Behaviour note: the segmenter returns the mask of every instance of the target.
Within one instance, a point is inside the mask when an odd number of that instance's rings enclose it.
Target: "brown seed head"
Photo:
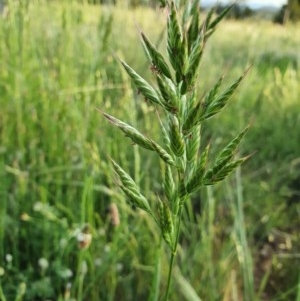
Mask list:
[[[117,205],[115,203],[111,203],[109,206],[109,214],[110,224],[115,227],[117,227],[120,223],[119,213]]]
[[[90,232],[89,225],[85,225],[79,233],[78,232],[76,239],[77,237],[78,247],[81,249],[87,249],[90,245],[92,241],[92,234]]]

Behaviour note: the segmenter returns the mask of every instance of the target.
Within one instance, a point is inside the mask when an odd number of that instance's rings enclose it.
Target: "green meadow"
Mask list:
[[[163,53],[165,46],[166,12],[158,9],[97,6],[66,1],[10,1],[9,9],[4,11],[0,19],[0,301],[28,301],[51,300],[68,301],[159,300],[154,293],[158,277],[161,292],[166,288],[169,254],[165,245],[159,250],[161,232],[148,216],[130,204],[119,188],[110,160],[110,156],[127,171],[154,204],[161,188],[161,173],[157,157],[138,147],[105,120],[101,112],[106,112],[137,127],[149,137],[161,137],[156,110],[139,95],[118,59],[124,60],[150,82],[155,82],[138,35],[141,28]],[[224,20],[206,46],[197,85],[200,96],[207,92],[223,74],[225,84],[230,84],[251,65],[248,74],[222,113],[212,119],[201,131],[206,142],[213,141],[212,155],[219,150],[248,125],[249,130],[239,148],[240,155],[251,154],[251,158],[220,184],[203,188],[200,193],[194,194],[184,208],[182,230],[175,264],[170,301],[300,301],[300,27],[296,23],[282,26],[258,19],[241,21]]]

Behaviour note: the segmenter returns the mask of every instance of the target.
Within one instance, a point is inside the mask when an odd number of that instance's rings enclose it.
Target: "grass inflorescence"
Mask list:
[[[140,95],[151,105],[155,107],[159,115],[164,114],[164,120],[159,119],[164,142],[163,146],[142,134],[136,128],[105,113],[103,114],[111,123],[119,128],[136,144],[142,148],[155,152],[164,162],[163,169],[167,170],[162,178],[162,196],[158,195],[155,204],[151,206],[146,196],[143,195],[135,182],[116,162],[112,160],[114,169],[120,180],[120,187],[134,206],[150,214],[160,229],[162,237],[170,249],[169,269],[164,300],[169,300],[174,262],[178,247],[181,229],[183,207],[190,198],[191,194],[198,191],[205,186],[214,185],[223,180],[235,169],[247,159],[247,157],[236,158],[236,150],[247,130],[244,130],[221,150],[214,160],[210,159],[208,146],[202,149],[201,133],[203,123],[217,114],[226,106],[230,98],[246,75],[244,73],[227,88],[220,92],[221,83],[220,79],[203,97],[199,96],[196,86],[199,74],[200,63],[207,41],[229,9],[225,9],[219,16],[213,17],[213,9],[201,24],[200,19],[200,10],[198,0],[185,5],[182,19],[174,1],[166,1],[165,6],[168,12],[167,29],[167,61],[164,57],[142,31],[140,32],[143,46],[157,82],[157,87],[152,85],[131,67],[122,60],[121,63],[133,82]]]
[[[182,156],[186,157],[188,181],[180,186],[180,195],[191,194],[182,207],[182,220],[174,264],[170,297],[171,301],[194,300],[238,300],[250,298],[258,300],[299,300],[299,139],[299,26],[275,26],[266,21],[250,20],[243,21],[225,20],[199,48],[191,48],[198,35],[192,29],[200,27],[208,13],[202,11],[199,22],[194,21],[188,31],[194,33],[185,43],[190,46],[176,62],[169,62],[166,11],[140,7],[129,9],[121,0],[117,6],[91,5],[84,1],[32,1],[5,1],[7,5],[0,18],[0,290],[0,300],[156,300],[163,297],[166,288],[170,256],[177,227],[173,212],[179,212],[181,203],[173,201],[178,192],[177,168],[183,169]],[[254,156],[218,185],[204,186],[196,180],[215,165],[219,152],[229,147],[225,155],[236,160],[239,155],[256,152]],[[222,95],[242,75],[249,65],[253,65],[245,80],[230,98],[230,104],[222,108],[224,112],[205,120],[199,110],[206,101],[210,106],[209,114],[214,111],[211,101]],[[152,101],[145,100],[117,56],[154,89],[142,91],[152,94]],[[109,157],[116,163],[135,183],[135,191],[122,192],[123,182],[116,176]],[[111,125],[95,108],[113,117],[113,124],[125,121],[125,130],[133,129],[137,142],[121,136],[118,128]],[[191,15],[176,7],[173,16],[177,18],[181,35],[188,29],[179,26]],[[185,114],[181,105],[181,95],[191,96],[193,85],[196,92]],[[236,151],[229,142],[245,130],[248,134]],[[189,63],[176,74],[173,67],[191,56]],[[180,78],[188,71],[189,75],[179,91]],[[136,201],[154,215],[148,214],[137,208]],[[155,64],[148,63],[156,55]],[[201,65],[193,65],[200,57]],[[145,148],[139,146],[146,138]],[[185,125],[179,120],[184,114]],[[247,132],[248,119],[252,125]],[[222,99],[214,105],[222,106]],[[211,14],[211,22],[217,15]]]

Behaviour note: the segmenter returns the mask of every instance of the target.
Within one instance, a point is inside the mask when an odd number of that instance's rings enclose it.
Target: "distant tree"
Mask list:
[[[288,6],[289,16],[290,20],[295,21],[296,21],[300,20],[300,0],[288,0]]]
[[[129,6],[133,7],[142,6],[151,6],[160,5],[160,1],[158,0],[126,0]],[[117,4],[118,2],[120,3],[125,0],[87,0],[90,5],[91,4]],[[79,1],[81,0],[77,0]]]
[[[274,23],[283,24],[284,24],[288,21],[289,17],[289,12],[288,5],[283,5],[280,10],[276,13],[273,19]]]
[[[131,5],[130,6],[134,7],[141,6],[148,6],[155,7],[156,5],[160,5],[160,1],[156,0],[130,0],[127,2]]]
[[[116,0],[88,0],[88,3],[91,4],[95,5],[98,4],[116,4]]]
[[[247,18],[253,16],[254,11],[247,6],[237,4],[233,4],[231,11],[227,14],[227,18],[234,19],[242,19]],[[228,5],[222,5],[220,4],[216,6],[215,10],[217,14],[221,13],[224,9],[228,7]]]

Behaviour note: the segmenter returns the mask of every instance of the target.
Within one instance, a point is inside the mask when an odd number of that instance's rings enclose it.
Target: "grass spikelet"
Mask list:
[[[170,70],[163,56],[149,40],[143,32],[141,32],[141,35],[144,47],[152,65],[153,70],[159,74],[161,74],[170,79],[172,79],[171,71]]]
[[[168,165],[166,165],[165,169],[165,173],[163,185],[166,196],[169,202],[170,203],[174,202],[174,199],[176,199],[175,190],[175,184],[172,173],[171,167]]]
[[[139,195],[139,189],[135,182],[130,176],[130,175],[125,172],[115,161],[111,159],[114,169],[122,183],[123,186],[127,188],[126,189],[137,195]]]
[[[134,82],[136,87],[138,90],[138,92],[142,94],[146,100],[151,102],[152,104],[157,105],[162,105],[159,96],[156,92],[154,88],[144,79],[138,74],[129,66],[123,61],[121,61],[122,64],[127,72]]]
[[[187,17],[185,18],[190,19],[190,20],[188,24],[187,34],[188,48],[188,53],[190,57],[192,46],[197,39],[199,39],[199,30],[200,32],[199,23],[199,14],[200,16],[198,1],[194,1],[192,4],[187,6],[188,10]]]
[[[216,184],[217,183],[223,180],[232,172],[249,158],[249,156],[247,156],[230,162],[225,165],[222,164],[216,165],[212,168],[207,171],[205,175],[203,180],[203,184],[207,186]]]
[[[166,151],[159,145],[156,143],[152,141],[152,144],[154,149],[160,157],[164,162],[170,165],[175,166],[176,164],[174,160],[170,154]]]
[[[201,131],[200,133],[201,126],[195,126],[189,135],[185,138],[186,150],[186,157],[188,162],[193,162],[196,160],[200,146],[201,142]]]
[[[202,153],[200,157],[200,159],[193,168],[186,185],[186,190],[188,193],[192,193],[201,188],[206,169],[206,167],[208,162],[209,144]]]
[[[170,121],[170,132],[169,137],[170,135],[170,145],[171,149],[175,155],[175,156],[180,157],[184,154],[185,148],[185,144],[182,135],[180,131],[178,119],[174,116],[171,116],[169,117]]]
[[[157,75],[157,81],[160,92],[162,96],[163,102],[165,109],[174,114],[178,114],[178,105],[179,105],[175,87],[172,81],[165,77],[160,75]]]
[[[210,118],[221,111],[226,105],[227,105],[228,101],[236,90],[246,75],[249,69],[247,69],[247,71],[243,74],[232,84],[219,96],[214,99],[205,109],[203,114],[203,118],[206,119]]]
[[[130,200],[132,205],[149,213],[152,213],[152,211],[148,202],[146,198],[140,193],[127,188],[126,186],[122,185],[120,187],[129,199]]]
[[[223,162],[226,164],[233,156],[235,151],[243,138],[247,132],[249,128],[250,127],[246,127],[243,131],[232,140],[219,154],[216,158],[215,164],[219,164],[219,163]]]
[[[164,202],[160,201],[159,202],[159,207],[160,223],[161,227],[162,235],[164,239],[171,249],[173,248],[173,235],[174,227],[170,209],[169,208]]]
[[[176,9],[175,5],[173,1],[171,1],[170,8],[169,6],[170,12],[168,20],[168,29],[167,34],[168,32],[167,44],[168,56],[171,63],[176,73],[176,80],[178,84],[182,81],[182,77],[184,73],[185,59],[185,55],[186,51],[183,42],[183,36]]]

